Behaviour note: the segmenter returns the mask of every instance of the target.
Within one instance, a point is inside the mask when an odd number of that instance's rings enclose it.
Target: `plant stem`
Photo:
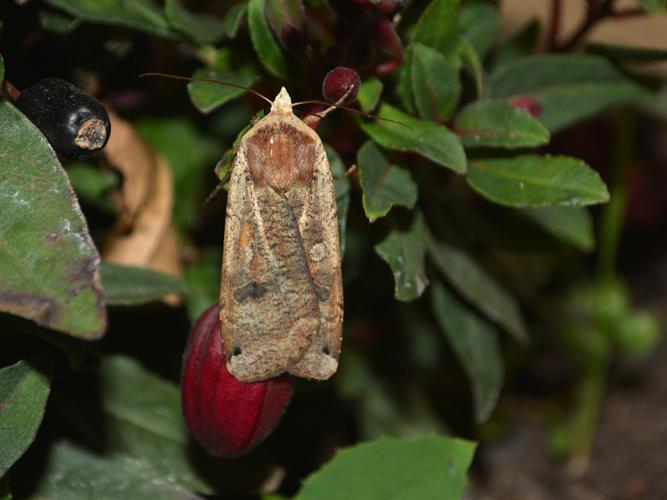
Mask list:
[[[562,13],[562,0],[552,0],[551,6],[550,21],[549,31],[547,37],[547,46],[548,50],[553,50],[557,45],[559,36]]]
[[[618,112],[614,136],[614,148],[609,181],[610,191],[610,201],[603,209],[600,226],[598,266],[597,272],[599,281],[603,282],[614,276],[620,238],[625,218],[625,213],[627,198],[626,174],[634,156],[634,117],[631,111],[627,109],[623,109]]]

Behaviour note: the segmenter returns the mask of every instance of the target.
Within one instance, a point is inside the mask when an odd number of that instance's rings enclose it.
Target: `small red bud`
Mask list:
[[[322,93],[325,99],[331,102],[336,102],[344,96],[346,92],[350,91],[343,104],[353,102],[356,98],[358,94],[360,85],[360,80],[359,76],[355,70],[345,67],[340,66],[333,69],[327,73],[323,80],[322,87]]]
[[[393,24],[389,19],[381,19],[375,24],[374,31],[374,36],[380,48],[386,53],[391,56],[391,59],[379,65],[375,69],[375,73],[379,76],[385,76],[391,73],[400,67],[403,62],[404,55],[403,48],[400,38],[397,33]]]
[[[246,453],[256,446],[270,434],[279,422],[293,394],[293,379],[287,374],[263,381],[250,383],[241,383],[227,371],[222,353],[220,333],[219,306],[215,303],[199,317],[189,332],[183,363],[181,387],[182,409],[189,430],[197,440],[212,456],[236,456]]]
[[[542,107],[540,103],[533,97],[529,95],[520,95],[508,99],[508,103],[513,107],[528,113],[535,118],[539,118],[542,112]]]

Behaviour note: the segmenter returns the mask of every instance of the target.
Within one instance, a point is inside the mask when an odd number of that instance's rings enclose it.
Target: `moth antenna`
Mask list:
[[[159,77],[187,81],[192,81],[205,83],[209,83],[227,86],[244,90],[257,96],[269,103],[271,105],[273,105],[273,101],[260,93],[248,87],[242,85],[220,80],[208,79],[194,77],[190,77],[158,72],[147,72],[139,75],[140,78],[147,77]]]
[[[319,104],[328,105],[329,109],[324,111],[328,113],[330,108],[338,108],[369,118],[392,123],[399,124],[410,129],[412,128],[408,125],[399,121],[381,117],[367,113],[357,109],[347,106],[339,104],[336,104],[321,100],[304,100],[292,104],[293,107],[305,104]],[[318,116],[325,114],[323,113],[312,113]]]

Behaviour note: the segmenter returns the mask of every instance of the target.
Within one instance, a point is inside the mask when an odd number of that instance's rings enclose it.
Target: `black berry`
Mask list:
[[[109,138],[111,126],[108,115],[104,107],[98,100],[82,91],[67,81],[55,78],[46,78],[27,88],[20,94],[15,104],[41,131],[56,151],[64,156],[75,159],[84,159],[105,146]]]

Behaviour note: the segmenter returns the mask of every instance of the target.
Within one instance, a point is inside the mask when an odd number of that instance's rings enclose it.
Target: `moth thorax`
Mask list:
[[[271,112],[284,113],[292,113],[292,102],[290,97],[285,88],[286,87],[282,87],[279,93],[275,98],[271,107]]]

